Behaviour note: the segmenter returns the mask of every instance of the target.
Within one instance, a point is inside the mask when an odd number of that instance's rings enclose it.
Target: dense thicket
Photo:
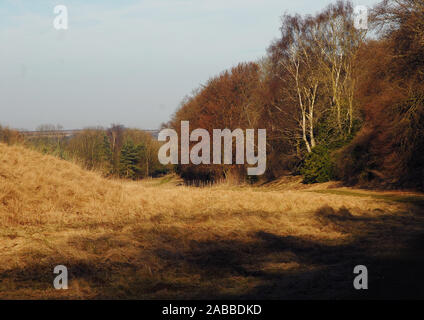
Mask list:
[[[270,46],[267,56],[257,63],[243,63],[211,79],[190,97],[186,99],[169,124],[173,128],[178,129],[181,120],[189,120],[194,127],[204,128],[210,131],[214,128],[244,129],[249,128],[267,128],[267,165],[266,178],[273,178],[285,173],[298,171],[300,167],[311,166],[303,173],[315,175],[324,170],[310,161],[304,161],[307,155],[314,152],[315,147],[320,146],[320,154],[325,156],[326,161],[330,161],[330,152],[350,141],[360,125],[360,115],[354,97],[356,81],[355,67],[357,54],[364,40],[364,32],[353,27],[353,9],[350,3],[340,2],[329,7],[315,16],[284,15],[282,19],[281,37]],[[236,175],[240,179],[244,179],[246,170],[240,166],[226,167],[183,165],[178,168],[183,177],[219,178]],[[305,181],[313,182],[332,178],[332,172],[327,172],[325,178],[311,179],[306,177]],[[322,163],[326,167],[332,167],[330,163]],[[309,160],[318,157],[308,156]]]
[[[424,189],[424,30],[424,2],[417,0],[383,1],[374,11],[376,27],[383,33],[379,41],[370,41],[361,53],[361,80],[355,97],[362,109],[365,119],[365,125],[351,144],[341,151],[338,163],[339,177],[347,182],[388,187],[400,187]]]
[[[168,125],[178,131],[181,120],[189,120],[192,129],[200,127],[211,131],[215,128],[243,129],[248,128],[267,128],[267,178],[273,178],[285,173],[303,173],[306,183],[321,182],[337,178],[350,183],[373,184],[388,187],[408,187],[423,188],[424,174],[423,88],[424,64],[424,33],[423,4],[421,0],[385,0],[371,11],[369,30],[356,29],[354,24],[355,14],[351,2],[340,1],[333,4],[314,16],[286,15],[282,16],[281,37],[272,43],[265,58],[258,62],[243,63],[212,78],[184,101]],[[177,170],[187,179],[215,179],[234,175],[238,180],[246,178],[243,166],[181,165]]]

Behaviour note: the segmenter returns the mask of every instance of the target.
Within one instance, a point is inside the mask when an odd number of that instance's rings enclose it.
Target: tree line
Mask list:
[[[368,30],[354,28],[354,9],[350,1],[339,1],[330,5],[315,15],[282,15],[281,36],[270,44],[265,57],[259,61],[242,63],[213,77],[184,99],[170,121],[164,125],[178,131],[181,120],[189,120],[191,126],[211,130],[215,128],[267,129],[267,180],[286,174],[303,174],[305,183],[323,182],[336,178],[350,184],[359,184],[371,186],[424,188],[424,118],[424,94],[423,85],[424,61],[424,3],[420,0],[384,0],[370,11]],[[187,179],[206,179],[213,180],[231,176],[239,180],[247,180],[244,165],[223,166],[209,165],[179,165],[176,170]]]
[[[27,138],[16,130],[0,127],[0,141],[10,144],[19,143],[43,153],[53,155],[66,160],[74,161],[86,169],[99,171],[106,176],[124,178],[133,180],[156,176],[169,172],[172,168],[161,165],[158,160],[157,155],[160,146],[159,142],[148,133],[142,130],[127,128],[121,125],[113,125],[106,129],[101,127],[87,128],[70,137],[61,134],[62,126],[48,124],[39,126],[36,130],[47,134]]]

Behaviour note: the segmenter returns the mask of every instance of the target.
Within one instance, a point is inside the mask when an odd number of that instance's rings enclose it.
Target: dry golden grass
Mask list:
[[[92,172],[85,171],[73,164],[20,147],[0,144],[0,298],[73,298],[84,299],[117,298],[314,298],[355,297],[352,287],[353,267],[358,264],[366,264],[376,274],[392,275],[395,269],[385,269],[385,264],[391,266],[403,265],[407,261],[421,268],[421,260],[414,260],[424,231],[424,220],[419,206],[410,203],[377,199],[362,192],[361,196],[314,192],[317,188],[297,190],[280,190],[269,186],[259,187],[233,187],[226,185],[201,188],[178,186],[175,177],[134,182],[107,180]],[[69,290],[54,290],[52,283],[54,278],[53,267],[60,264],[67,266],[70,274]],[[377,297],[388,292],[384,283],[375,280],[374,284],[378,291],[370,291]],[[397,285],[392,293],[396,295],[401,290]],[[409,294],[418,294],[412,289]]]

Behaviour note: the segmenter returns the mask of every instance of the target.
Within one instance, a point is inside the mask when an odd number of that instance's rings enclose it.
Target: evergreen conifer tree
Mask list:
[[[120,158],[120,176],[131,179],[135,179],[139,177],[141,173],[140,160],[142,156],[143,146],[139,144],[137,145],[131,140],[127,140],[124,144],[121,151]]]

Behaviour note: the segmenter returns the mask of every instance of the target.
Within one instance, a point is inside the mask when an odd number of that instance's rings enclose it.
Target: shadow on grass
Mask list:
[[[408,218],[400,216],[387,216],[378,218],[368,217],[354,217],[346,208],[336,211],[329,207],[322,207],[316,214],[318,220],[322,223],[349,234],[351,240],[346,242],[334,241],[324,241],[291,236],[282,236],[267,232],[259,231],[251,235],[251,241],[212,240],[199,242],[192,241],[189,250],[177,254],[161,250],[157,252],[158,257],[172,264],[177,265],[212,281],[216,286],[209,285],[206,296],[202,293],[198,295],[193,291],[191,298],[240,299],[424,299],[424,259],[422,255],[424,247],[424,232],[406,235],[403,226],[408,222]],[[356,265],[364,265],[368,268],[369,278],[369,290],[354,290],[353,283],[355,276],[353,270]],[[230,293],[221,285],[227,278],[240,279],[250,279],[255,285],[247,290]],[[404,248],[393,251],[391,247],[401,241],[405,242]]]
[[[326,189],[324,190],[306,190],[306,192],[311,192],[325,194],[330,194],[346,196],[365,197],[370,197],[379,200],[395,202],[412,204],[417,206],[424,207],[424,196],[416,195],[407,195],[387,194],[383,194],[367,193],[366,191],[360,192],[351,191],[347,190],[340,190]]]
[[[355,217],[346,209],[335,210],[325,206],[316,212],[316,219],[324,226],[332,228],[346,235],[348,240],[321,240],[310,237],[283,236],[260,230],[253,232],[238,240],[219,238],[203,241],[196,241],[181,230],[161,234],[148,253],[153,261],[159,261],[160,270],[139,272],[146,252],[141,253],[140,257],[133,257],[135,262],[125,263],[93,261],[87,262],[69,261],[67,265],[71,279],[83,279],[96,291],[95,298],[132,299],[339,299],[424,299],[424,225],[408,235],[404,227],[418,222],[411,216]],[[39,263],[25,269],[14,269],[0,274],[0,287],[7,291],[12,289],[1,284],[8,279],[14,279],[14,285],[43,290],[51,287],[53,266]],[[369,275],[369,290],[353,290],[354,277],[353,270],[356,265],[366,265]],[[401,250],[398,243],[404,243]]]

